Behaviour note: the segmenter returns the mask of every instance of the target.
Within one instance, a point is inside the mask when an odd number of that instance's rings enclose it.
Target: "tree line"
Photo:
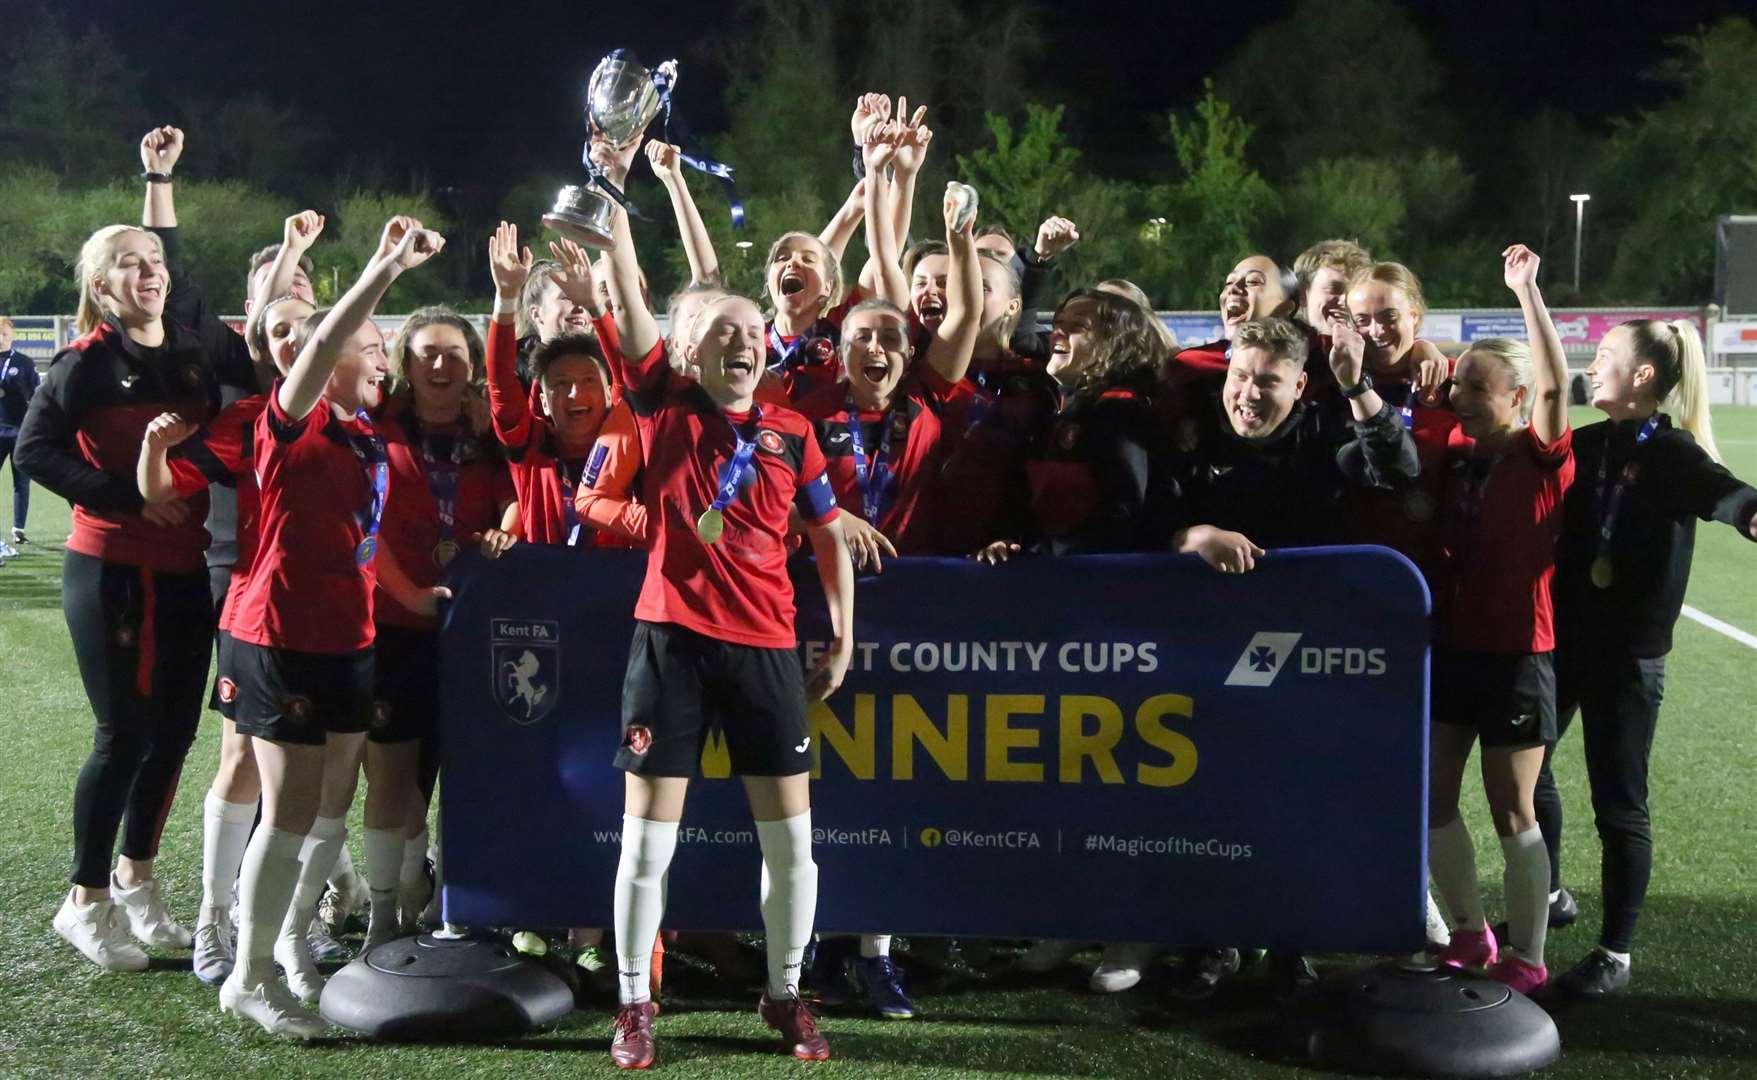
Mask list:
[[[927,104],[936,135],[917,205],[933,207],[946,178],[964,179],[981,191],[985,218],[1026,237],[1050,213],[1076,220],[1084,238],[1057,266],[1064,284],[1127,276],[1163,308],[1210,308],[1226,271],[1247,251],[1289,257],[1317,238],[1345,236],[1418,269],[1434,307],[1501,304],[1498,253],[1511,238],[1525,238],[1562,268],[1574,236],[1570,192],[1592,191],[1582,292],[1557,272],[1547,288],[1558,304],[1702,304],[1713,286],[1713,219],[1757,206],[1757,26],[1732,16],[1670,41],[1665,61],[1646,75],[1665,91],[1655,107],[1592,124],[1547,108],[1514,118],[1485,117],[1446,93],[1436,48],[1393,0],[1302,0],[1220,60],[1196,99],[1167,114],[1139,116],[1140,152],[1114,168],[1087,156],[1080,105],[1051,101],[1032,74],[1047,47],[1038,6],[990,0],[954,7],[931,0],[900,0],[884,5],[827,5],[806,0],[746,0],[739,23],[748,29],[696,65],[700,81],[718,69],[726,124],[696,148],[735,165],[749,225],[734,232],[718,185],[689,174],[732,287],[757,291],[768,241],[790,227],[820,228],[853,185],[847,114],[859,92],[876,88]],[[331,233],[313,254],[320,299],[356,277],[387,214],[407,211],[446,233],[462,256],[393,287],[387,311],[440,301],[479,308],[489,293],[477,250],[502,216],[533,235],[558,186],[578,179],[564,168],[494,170],[461,163],[457,177],[397,166],[395,157],[332,146],[321,119],[260,95],[148,105],[144,74],[99,26],[75,24],[41,4],[22,4],[0,54],[0,311],[71,312],[77,296],[69,265],[83,238],[102,223],[139,220],[141,189],[128,170],[139,133],[166,121],[189,129],[194,176],[180,176],[176,194],[190,272],[226,310],[241,310],[247,254],[278,236],[283,218],[306,205],[328,214]],[[662,192],[637,170],[634,197],[648,219],[638,232],[655,295],[665,295],[688,275]],[[1361,62],[1356,35],[1373,26],[1373,63]],[[1495,139],[1471,138],[1472,127],[1493,120]]]

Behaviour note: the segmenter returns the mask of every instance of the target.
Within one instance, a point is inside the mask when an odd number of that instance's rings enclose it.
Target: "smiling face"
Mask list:
[[[1231,340],[1238,327],[1251,320],[1270,317],[1279,313],[1288,299],[1277,264],[1267,256],[1255,255],[1240,261],[1227,276],[1220,291],[1219,306],[1225,339]]]
[[[907,335],[907,322],[899,313],[878,309],[867,309],[850,313],[842,328],[842,357],[850,388],[858,408],[865,410],[880,410],[887,407],[898,385],[908,369],[912,354]]]
[[[982,326],[984,335],[1002,346],[1009,343],[1011,327],[1015,324],[1021,308],[1021,300],[1014,287],[1011,272],[1007,266],[988,258],[978,258],[982,281]]]
[[[155,237],[145,232],[131,229],[117,235],[111,246],[111,256],[102,273],[90,283],[106,312],[117,315],[126,326],[139,326],[160,320],[171,284],[161,248]]]
[[[1370,370],[1384,372],[1396,370],[1406,359],[1417,338],[1421,322],[1421,314],[1404,290],[1388,283],[1369,279],[1358,284],[1348,295],[1348,311],[1366,343],[1366,362]]]
[[[14,327],[9,320],[0,319],[0,352],[5,352],[11,349],[14,341]]]
[[[1309,326],[1321,329],[1328,324],[1330,315],[1334,312],[1348,317],[1350,313],[1347,301],[1349,275],[1346,270],[1333,266],[1323,266],[1313,273],[1305,295],[1304,319]]]
[[[389,362],[385,351],[383,335],[375,325],[368,319],[350,337],[331,375],[325,392],[332,402],[350,412],[360,409],[375,410],[381,400],[383,383],[389,372]]]
[[[608,410],[608,392],[598,363],[590,356],[569,354],[556,358],[545,369],[541,381],[543,405],[555,426],[556,434],[565,447],[582,450],[596,437]]]
[[[948,254],[934,254],[921,257],[914,268],[911,280],[911,309],[922,326],[930,332],[936,331],[943,321],[946,310],[946,293],[950,262]]]
[[[687,352],[690,373],[716,403],[722,406],[740,406],[750,400],[765,369],[766,351],[765,323],[757,304],[743,297],[729,296],[705,306],[697,318],[693,332],[696,339]]]
[[[268,357],[282,377],[286,375],[297,355],[297,338],[300,327],[316,309],[311,303],[297,298],[288,297],[270,305],[262,318],[262,330],[267,346]]]
[[[804,233],[788,233],[776,242],[771,251],[766,278],[769,299],[778,312],[786,314],[797,326],[800,318],[812,319],[828,305],[831,299],[830,266],[833,260],[828,250],[818,238]]]
[[[527,313],[537,333],[540,342],[548,342],[564,333],[585,331],[589,329],[589,315],[585,308],[575,304],[552,281],[539,286],[535,303],[529,305]]]
[[[442,323],[432,323],[415,330],[406,347],[404,376],[412,387],[417,407],[431,416],[450,415],[460,411],[471,376],[468,341],[460,328]]]
[[[1474,440],[1512,428],[1519,423],[1526,390],[1518,385],[1508,365],[1499,358],[1473,349],[1465,353],[1458,362],[1449,399],[1453,412],[1457,415],[1461,431]]]
[[[1097,357],[1098,342],[1095,331],[1099,309],[1096,300],[1082,297],[1069,301],[1056,312],[1050,335],[1050,355],[1045,370],[1064,387],[1072,386]]]
[[[1585,370],[1590,386],[1590,405],[1617,417],[1653,402],[1656,373],[1653,364],[1636,358],[1633,330],[1626,326],[1618,326],[1605,334],[1598,346],[1593,361]]]
[[[1305,387],[1306,376],[1302,366],[1296,361],[1281,359],[1263,347],[1251,345],[1234,348],[1222,392],[1222,401],[1225,413],[1235,434],[1247,439],[1261,439],[1270,436],[1287,418]]]

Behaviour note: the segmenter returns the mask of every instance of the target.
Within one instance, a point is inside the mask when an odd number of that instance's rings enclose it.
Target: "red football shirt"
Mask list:
[[[536,397],[536,386],[528,393],[516,377],[517,341],[512,324],[492,320],[487,340],[486,359],[491,417],[496,436],[504,449],[520,514],[522,538],[531,543],[574,546],[623,547],[635,546],[625,538],[591,528],[578,518],[573,507],[586,459],[570,460],[560,458],[560,445],[549,419],[535,414],[530,403]],[[620,354],[613,332],[607,340],[599,320],[600,346],[606,352]],[[616,399],[613,393],[607,403],[613,407]],[[612,364],[613,382],[619,365]]]
[[[424,589],[440,583],[444,575],[442,543],[447,540],[460,548],[468,545],[472,536],[498,526],[503,506],[514,498],[512,480],[497,445],[470,432],[467,425],[423,428],[409,405],[380,420],[378,428],[384,439],[390,467],[390,495],[381,529],[381,540],[393,553],[411,583]],[[374,599],[376,620],[382,624],[422,629],[437,627],[437,619],[407,610],[380,587]],[[442,520],[440,495],[449,496],[451,522]]]
[[[828,524],[837,512],[824,458],[808,420],[791,409],[768,404],[748,413],[723,413],[697,384],[674,376],[667,364],[663,340],[635,365],[615,374],[636,416],[647,463],[640,480],[640,500],[648,509],[650,546],[645,581],[634,614],[637,619],[677,624],[714,639],[764,648],[795,647],[793,590],[787,571],[789,512],[795,505],[810,525]],[[737,446],[735,430],[755,442],[741,492],[724,508],[724,533],[716,544],[705,544],[696,533],[696,520],[712,503]],[[612,364],[624,368],[625,358],[618,352]]]
[[[866,502],[859,483],[855,451],[856,423],[866,460],[870,491],[874,489],[880,514],[875,524],[905,556],[938,554],[935,513],[949,430],[945,415],[959,409],[974,390],[965,382],[949,385],[931,366],[922,363],[898,385],[888,412],[856,411],[844,384],[822,387],[799,404],[800,412],[812,421],[815,435],[826,458],[830,481],[840,508],[866,518]]]
[[[225,408],[193,436],[173,449],[168,461],[177,495],[186,499],[206,489],[210,483],[234,484],[236,499],[236,560],[217,628],[230,632],[241,597],[246,590],[260,535],[260,498],[253,466],[256,425],[267,405],[267,396],[259,394],[240,399]]]
[[[1438,594],[1437,643],[1455,649],[1512,655],[1553,650],[1554,640],[1551,584],[1555,568],[1556,548],[1563,524],[1562,499],[1575,473],[1571,430],[1564,430],[1552,444],[1543,444],[1528,426],[1513,437],[1499,459],[1474,459],[1469,456],[1474,442],[1454,428],[1450,442],[1441,517],[1446,579]]]
[[[375,560],[359,563],[356,554],[370,527],[374,485],[366,461],[383,461],[383,446],[369,422],[358,418],[338,419],[327,399],[321,398],[305,419],[294,421],[278,406],[278,380],[255,427],[255,469],[261,502],[259,547],[246,590],[240,600],[231,631],[236,639],[254,644],[317,654],[347,655],[372,645],[375,635],[371,604],[376,580]]]
[[[968,555],[996,539],[1018,539],[1028,522],[1027,497],[1021,481],[1026,451],[1057,410],[1061,395],[1052,378],[1023,358],[1011,354],[973,366],[944,413],[948,432],[939,489],[946,506],[937,516],[936,551],[948,555]]]

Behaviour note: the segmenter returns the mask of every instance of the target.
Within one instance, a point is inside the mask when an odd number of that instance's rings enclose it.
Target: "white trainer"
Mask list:
[[[273,958],[281,967],[286,976],[287,988],[303,1002],[314,1003],[319,1000],[324,986],[324,979],[312,955],[305,933],[288,934],[284,932],[276,938],[273,950]]]
[[[83,905],[77,903],[71,889],[52,922],[54,931],[104,971],[142,971],[148,967],[148,957],[129,936],[125,919],[113,901],[105,900]]]
[[[165,907],[159,892],[157,879],[149,879],[133,889],[122,888],[112,873],[110,889],[113,900],[126,916],[129,927],[136,939],[148,946],[170,948],[189,948],[194,937],[189,931],[174,921]]]
[[[1064,940],[1044,940],[1036,943],[1020,956],[1017,962],[1018,967],[1026,972],[1042,973],[1050,971],[1058,967],[1087,946],[1085,942]]]
[[[272,979],[247,989],[235,971],[221,986],[219,996],[221,1011],[254,1020],[269,1034],[287,1038],[308,1039],[323,1034],[329,1026],[319,1015],[303,1007],[288,989]]]
[[[235,965],[234,941],[222,918],[198,925],[194,936],[192,968],[199,981],[206,985],[219,985],[230,975]]]
[[[1145,970],[1159,950],[1156,946],[1124,943],[1107,945],[1099,964],[1090,977],[1089,985],[1095,992],[1113,993],[1131,989],[1141,981]]]

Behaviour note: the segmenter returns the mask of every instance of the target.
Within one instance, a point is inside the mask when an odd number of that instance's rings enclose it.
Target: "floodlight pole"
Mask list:
[[[1576,207],[1576,219],[1574,261],[1574,289],[1577,295],[1580,289],[1581,275],[1582,248],[1584,204],[1592,197],[1588,194],[1574,194],[1569,197]]]

